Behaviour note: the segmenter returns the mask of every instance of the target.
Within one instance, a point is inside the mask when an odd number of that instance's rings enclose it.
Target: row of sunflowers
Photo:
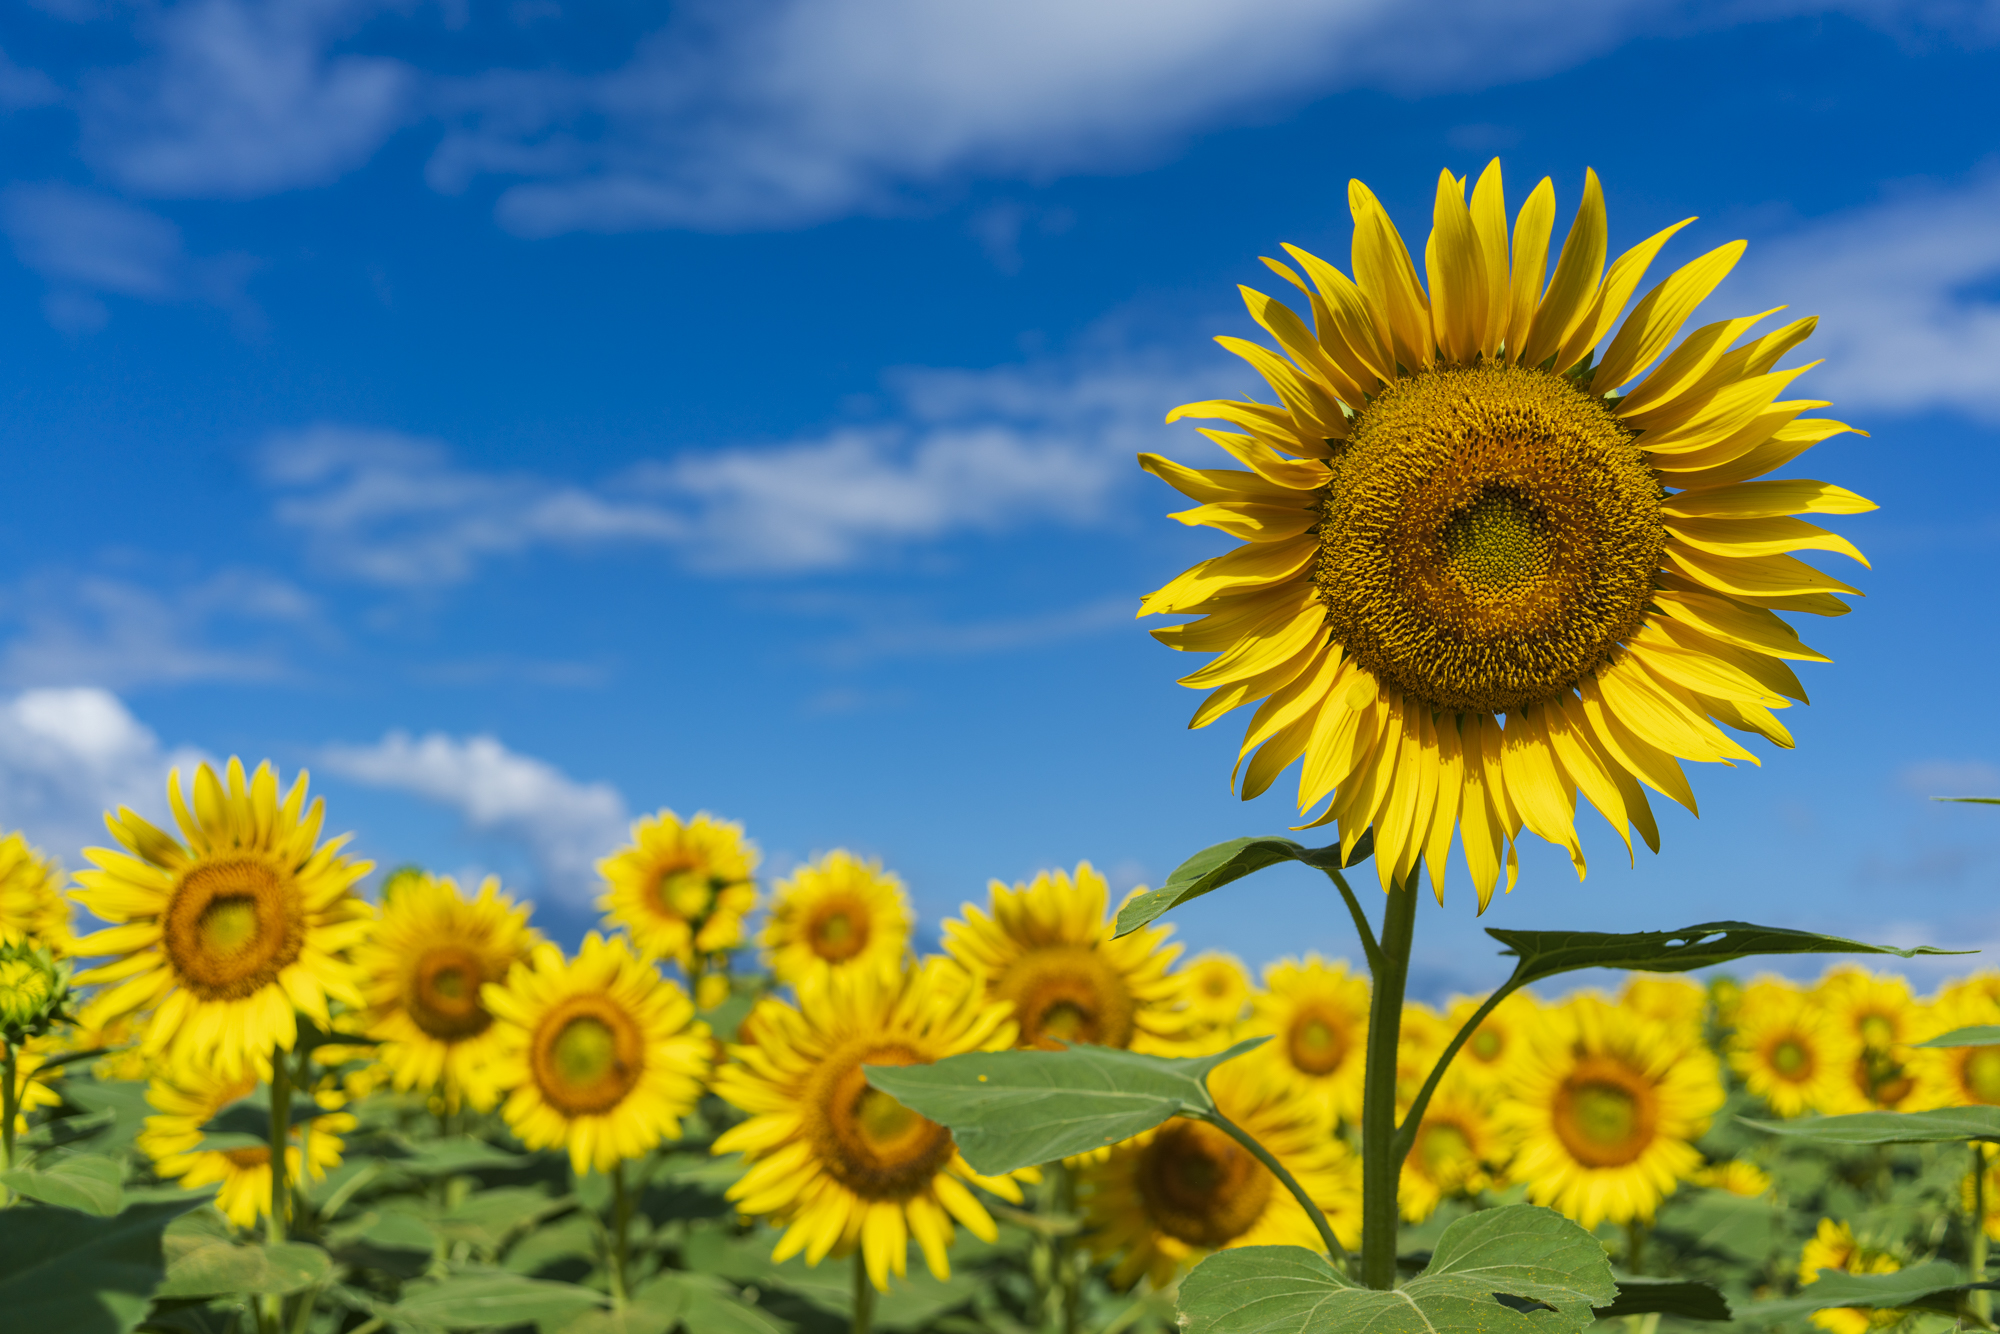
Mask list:
[[[123,809],[106,818],[120,849],[92,849],[74,882],[15,833],[0,842],[0,1020],[7,1045],[7,1167],[91,1145],[82,1128],[141,1084],[145,1107],[124,1102],[132,1197],[208,1199],[234,1229],[327,1249],[325,1279],[272,1305],[225,1293],[143,1317],[163,1329],[370,1329],[475,1327],[398,1303],[402,1286],[494,1271],[532,1280],[570,1264],[578,1287],[600,1286],[617,1309],[696,1252],[694,1218],[801,1274],[829,1257],[855,1257],[856,1301],[910,1290],[912,1249],[933,1284],[949,1284],[955,1248],[1019,1281],[1013,1316],[967,1291],[909,1328],[1065,1327],[1146,1328],[1171,1318],[1159,1300],[1200,1256],[1224,1247],[1317,1243],[1313,1220],[1268,1170],[1214,1125],[1186,1118],[1048,1169],[980,1175],[943,1129],[868,1084],[862,1067],[926,1064],[963,1052],[1085,1043],[1175,1057],[1266,1039],[1209,1076],[1215,1103],[1277,1158],[1352,1248],[1360,1238],[1358,1131],[1371,990],[1366,977],[1313,954],[1269,964],[1257,980],[1226,954],[1183,955],[1164,927],[1113,937],[1107,882],[1087,864],[991,892],[941,925],[942,954],[918,959],[905,887],[878,864],[835,850],[777,880],[759,930],[758,851],[734,823],[661,811],[601,863],[603,927],[567,957],[493,879],[474,890],[412,868],[385,877],[376,905],[356,893],[371,867],[322,834],[322,804],[237,761],[168,786],[178,837]],[[1813,984],[1635,975],[1618,995],[1510,996],[1475,1031],[1424,1113],[1398,1192],[1411,1247],[1464,1211],[1524,1197],[1598,1230],[1634,1274],[1665,1252],[1741,1294],[1776,1293],[1827,1268],[1884,1273],[1939,1246],[1938,1217],[1999,1195],[1952,1157],[1876,1154],[1859,1168],[1774,1149],[1734,1118],[2000,1103],[2000,1047],[1918,1048],[1928,1035],[2000,1020],[2000,974],[1980,974],[1919,1000],[1902,979],[1840,965]],[[710,1306],[652,1307],[658,1331],[730,1315],[714,1328],[812,1328],[810,1302],[787,1317],[746,1282],[707,1292]],[[1405,1103],[1478,998],[1403,1008]],[[411,1186],[432,1210],[414,1234],[396,1207],[396,1154],[415,1162],[455,1145],[461,1170]],[[538,1160],[542,1177],[486,1211],[513,1223],[455,1242],[436,1209],[477,1220],[495,1182]],[[651,1213],[668,1162],[710,1197],[705,1214],[679,1203]],[[537,1250],[532,1238],[567,1212],[592,1223],[580,1250]],[[1812,1317],[1823,1328],[1859,1331],[1903,1314],[1839,1309]],[[381,1259],[414,1236],[431,1251],[410,1274]],[[109,925],[73,935],[76,905]],[[1869,1219],[1861,1236],[1818,1206]]]

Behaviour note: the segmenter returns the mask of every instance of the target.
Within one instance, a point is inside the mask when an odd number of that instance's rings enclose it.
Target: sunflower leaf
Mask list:
[[[122,1182],[124,1171],[121,1163],[109,1157],[77,1154],[55,1159],[39,1167],[20,1167],[0,1172],[0,1181],[17,1194],[51,1204],[105,1217],[116,1215],[122,1209]]]
[[[1134,897],[1120,909],[1113,934],[1121,937],[1141,928],[1173,908],[1269,866],[1293,860],[1321,869],[1340,869],[1358,864],[1372,854],[1372,829],[1362,835],[1351,855],[1342,862],[1338,844],[1312,850],[1282,837],[1244,837],[1217,844],[1193,855],[1176,868],[1161,887]]]
[[[1906,949],[1868,944],[1838,937],[1734,921],[1703,923],[1675,931],[1612,933],[1558,930],[1541,932],[1487,927],[1487,933],[1509,948],[1501,952],[1519,958],[1512,984],[1517,986],[1566,972],[1595,967],[1657,972],[1684,972],[1755,955],[1839,953],[1913,956],[1970,953],[1923,946]]]
[[[1705,1321],[1728,1321],[1732,1319],[1731,1307],[1719,1289],[1710,1283],[1696,1280],[1652,1279],[1622,1277],[1617,1279],[1618,1296],[1610,1305],[1596,1308],[1597,1319],[1601,1321],[1620,1316],[1660,1313],[1682,1319]]]
[[[0,1310],[7,1312],[8,1328],[61,1331],[65,1334],[126,1334],[145,1318],[151,1296],[165,1272],[160,1236],[169,1223],[197,1200],[132,1205],[111,1219],[39,1205],[20,1205],[0,1211]]]
[[[1973,1105],[1914,1112],[1875,1111],[1836,1116],[1810,1117],[1787,1121],[1768,1121],[1740,1118],[1743,1123],[1765,1132],[1831,1146],[1860,1146],[1903,1143],[1974,1141],[2000,1142],[2000,1106]]]
[[[1358,1288],[1313,1251],[1289,1246],[1244,1247],[1211,1254],[1182,1283],[1178,1300],[1188,1334],[1327,1334],[1364,1328],[1376,1334],[1541,1334],[1582,1329],[1596,1319],[1595,1307],[1612,1305],[1619,1293],[1603,1249],[1589,1233],[1550,1209],[1515,1204],[1462,1217],[1446,1229],[1425,1272],[1396,1290]]]
[[[154,1295],[166,1298],[190,1298],[242,1293],[284,1295],[326,1283],[333,1275],[333,1264],[327,1253],[317,1246],[298,1242],[270,1244],[237,1240],[223,1216],[210,1207],[187,1215],[168,1228],[162,1244],[167,1267],[165,1281]]]
[[[1952,1030],[1923,1042],[1911,1044],[1916,1047],[1935,1048],[1949,1048],[2000,1044],[2000,1025],[1973,1025]]]
[[[1861,1275],[1821,1268],[1818,1279],[1791,1298],[1745,1305],[1736,1312],[1736,1319],[1746,1322],[1792,1321],[1817,1310],[1839,1307],[1886,1309],[1909,1307],[1948,1311],[1956,1309],[1958,1296],[1974,1290],[2000,1288],[2000,1280],[1973,1284],[1954,1263],[1938,1260],[1887,1273]]]
[[[451,1329],[475,1329],[543,1322],[559,1323],[589,1309],[600,1309],[605,1301],[598,1292],[572,1284],[534,1279],[508,1273],[493,1272],[461,1274],[435,1282],[407,1285],[401,1299],[389,1311],[395,1318],[420,1327]]]
[[[1056,1051],[1031,1050],[963,1053],[926,1066],[863,1066],[868,1081],[909,1108],[949,1128],[965,1160],[977,1171],[989,1175],[1041,1164],[1121,1141],[1179,1115],[1202,1116],[1215,1110],[1204,1081],[1210,1069],[1269,1040],[1260,1037],[1239,1043],[1223,1052],[1196,1058],[1168,1058],[1080,1044]]]

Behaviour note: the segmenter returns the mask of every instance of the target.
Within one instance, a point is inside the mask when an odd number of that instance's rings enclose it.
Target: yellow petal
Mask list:
[[[1688,218],[1665,229],[1632,248],[1612,263],[1592,301],[1588,314],[1567,337],[1557,355],[1553,368],[1558,374],[1582,361],[1584,357],[1612,328],[1658,251],[1673,234],[1695,220]]]
[[[1295,537],[1319,521],[1320,515],[1316,507],[1284,506],[1243,502],[1222,502],[1202,505],[1188,510],[1170,513],[1169,517],[1189,526],[1209,526],[1244,542],[1273,542]]]
[[[1509,353],[1521,361],[1542,295],[1547,266],[1547,252],[1555,215],[1553,183],[1546,176],[1536,187],[1518,214],[1513,234],[1508,321],[1504,337]]]
[[[1601,186],[1593,170],[1587,169],[1583,198],[1559,256],[1556,271],[1540,302],[1518,359],[1527,366],[1538,366],[1556,354],[1574,329],[1583,323],[1599,284],[1607,252],[1608,235]]]
[[[1471,361],[1479,350],[1486,319],[1486,282],[1483,251],[1474,232],[1461,182],[1447,170],[1440,173],[1435,192],[1433,226],[1426,248],[1432,338],[1448,359],[1461,362]]]
[[[1391,352],[1396,362],[1411,372],[1429,366],[1435,356],[1428,302],[1416,277],[1409,251],[1380,202],[1360,180],[1349,181],[1350,210],[1354,218],[1353,263],[1355,283],[1366,296],[1374,318],[1378,341]]]
[[[1877,504],[1849,490],[1814,480],[1780,480],[1776,479],[1685,491],[1671,497],[1661,506],[1664,514],[1686,518],[1753,518],[1804,513],[1855,514],[1877,510]]]
[[[1801,643],[1791,626],[1767,610],[1745,605],[1728,598],[1701,590],[1697,585],[1667,573],[1661,576],[1662,587],[1655,592],[1655,602],[1668,617],[1695,627],[1710,637],[1766,655],[1797,660],[1826,662],[1831,660]]]
[[[1327,352],[1318,339],[1288,307],[1253,289],[1239,285],[1239,290],[1253,319],[1273,335],[1296,363],[1319,377],[1334,396],[1350,405],[1359,405],[1363,400],[1363,389]]]
[[[1365,390],[1394,378],[1394,362],[1379,340],[1375,318],[1364,293],[1344,274],[1324,260],[1288,244],[1283,248],[1304,268],[1313,281],[1319,303],[1315,307],[1316,320],[1320,321],[1319,338],[1328,353]]]
[[[1636,305],[1605,352],[1595,372],[1591,387],[1600,395],[1610,393],[1638,374],[1664,352],[1692,313],[1734,267],[1747,247],[1747,242],[1738,240],[1716,249],[1681,267],[1662,281]]]
[[[1491,160],[1474,187],[1470,210],[1471,223],[1478,242],[1484,276],[1483,306],[1485,313],[1478,340],[1478,351],[1489,359],[1498,354],[1506,338],[1511,317],[1511,302],[1508,265],[1509,243],[1501,163],[1497,157]]]
[[[1786,307],[1778,307],[1755,315],[1709,324],[1689,335],[1638,385],[1618,400],[1616,410],[1620,415],[1642,412],[1672,402],[1702,379],[1728,351],[1731,344],[1757,323]]]
[[[1698,805],[1675,757],[1646,741],[1625,724],[1607,703],[1596,678],[1585,678],[1577,688],[1588,733],[1617,765],[1619,769],[1699,816]]]

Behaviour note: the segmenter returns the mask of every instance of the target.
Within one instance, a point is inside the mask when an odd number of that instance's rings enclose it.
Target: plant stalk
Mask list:
[[[1971,1282],[1985,1282],[1988,1256],[1986,1181],[1987,1167],[1983,1144],[1975,1141],[1970,1147],[1972,1160],[1973,1200],[1971,1217],[1969,1221],[1968,1256]],[[1972,1310],[1982,1321],[1991,1322],[1993,1313],[1993,1292],[1985,1289],[1975,1289],[1970,1294]]]
[[[0,1090],[0,1119],[0,1144],[4,1144],[4,1167],[10,1171],[16,1164],[16,1119],[19,1112],[17,1047],[0,1041],[0,1049],[4,1049],[4,1069],[0,1071],[0,1079],[4,1079],[4,1090]],[[12,1198],[10,1193],[0,1198]]]
[[[621,1160],[610,1173],[614,1199],[609,1274],[614,1309],[622,1309],[628,1302],[629,1227],[632,1204],[626,1181],[625,1166]]]
[[[1348,1267],[1350,1258],[1321,1210],[1281,1161],[1253,1137],[1232,1122],[1218,1110],[1205,1115],[1205,1119],[1229,1135],[1261,1162],[1293,1196],[1305,1211],[1315,1227],[1330,1258],[1343,1267]]]
[[[857,1243],[853,1255],[853,1296],[851,1334],[870,1334],[874,1309],[876,1293],[868,1274],[865,1261],[865,1247]]]
[[[1418,871],[1415,867],[1406,881],[1389,891],[1373,971],[1361,1130],[1363,1155],[1363,1231],[1360,1281],[1369,1288],[1391,1290],[1396,1282],[1396,1251],[1399,1217],[1397,1194],[1402,1154],[1397,1152],[1396,1091],[1400,1022],[1416,916]]]
[[[273,1053],[270,1087],[270,1119],[269,1164],[271,1175],[270,1212],[267,1219],[266,1237],[270,1244],[286,1241],[289,1199],[288,1162],[291,1082],[286,1053],[278,1051]]]

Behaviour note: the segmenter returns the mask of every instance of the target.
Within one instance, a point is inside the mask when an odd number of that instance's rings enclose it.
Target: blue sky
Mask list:
[[[1185,664],[1131,620],[1136,599],[1217,545],[1162,518],[1176,498],[1131,463],[1141,448],[1205,462],[1208,445],[1160,419],[1175,403],[1251,387],[1209,335],[1253,332],[1234,294],[1286,240],[1343,260],[1346,180],[1363,177],[1419,238],[1436,174],[1502,158],[1513,202],[1550,174],[1566,220],[1589,165],[1604,177],[1616,244],[1696,213],[1664,263],[1746,236],[1750,255],[1710,305],[1729,314],[1783,303],[1823,318],[1804,389],[1871,434],[1821,445],[1803,471],[1874,497],[1883,510],[1842,524],[1875,561],[1854,615],[1800,628],[1837,663],[1803,673],[1815,704],[1788,717],[1800,748],[1694,777],[1705,815],[1663,814],[1665,851],[1633,868],[1600,824],[1582,887],[1559,852],[1532,849],[1519,888],[1477,921],[1463,877],[1419,925],[1419,990],[1484,985],[1501,971],[1480,925],[1649,929],[1733,916],[1910,943],[2000,943],[2000,814],[1926,802],[1933,792],[2000,791],[2000,722],[1986,699],[1997,640],[1989,567],[2000,544],[2000,168],[1989,89],[2000,85],[2000,7],[1971,3],[1474,3],[809,0],[711,5],[29,0],[0,16],[0,290],[7,522],[0,525],[0,815],[74,862],[108,801],[157,810],[165,765],[198,752],[310,766],[336,826],[380,862],[499,872],[565,935],[589,919],[590,867],[633,814],[666,805],[743,819],[776,872],[835,845],[879,856],[906,878],[929,927],[986,883],[1089,857],[1121,887],[1154,881],[1203,844],[1295,823],[1281,790],[1244,808],[1226,787],[1239,721],[1189,734]],[[1311,876],[1274,872],[1183,914],[1182,937],[1258,961],[1306,948],[1352,954],[1337,906]]]

